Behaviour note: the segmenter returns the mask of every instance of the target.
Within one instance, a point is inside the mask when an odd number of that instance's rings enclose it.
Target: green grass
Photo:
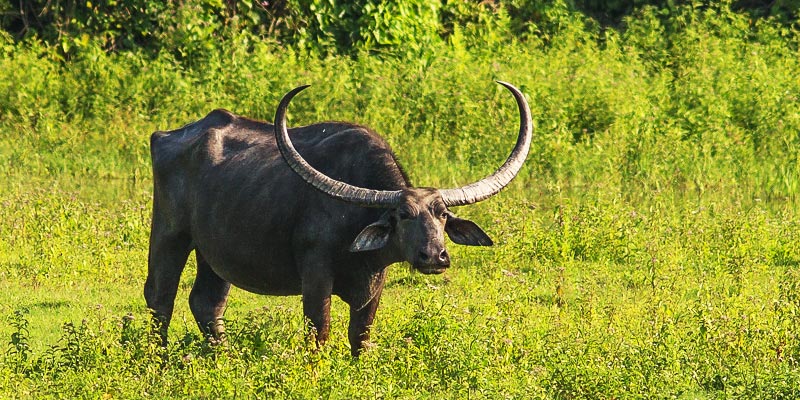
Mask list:
[[[35,42],[14,43],[0,36],[0,277],[0,398],[695,398],[798,398],[800,383],[800,221],[798,210],[800,158],[800,91],[797,32],[718,8],[686,8],[666,19],[646,10],[626,22],[626,29],[595,33],[572,20],[545,42],[508,40],[479,46],[464,37],[431,49],[427,58],[314,56],[289,48],[232,37],[199,64],[185,65],[167,53],[151,56],[136,50],[112,53],[86,44],[68,62],[58,59],[58,50]],[[455,212],[478,222],[497,243],[493,248],[450,247],[454,265],[444,276],[422,276],[401,265],[392,266],[373,332],[374,346],[358,360],[350,358],[346,335],[347,307],[334,300],[331,343],[316,353],[306,340],[300,297],[260,297],[234,288],[226,314],[229,342],[212,348],[200,336],[187,305],[195,265],[190,261],[182,278],[168,349],[160,349],[151,335],[143,297],[152,186],[147,138],[152,131],[179,127],[219,107],[270,121],[280,95],[300,83],[315,84],[292,104],[290,124],[336,119],[363,122],[386,136],[417,185],[456,186],[485,176],[503,161],[512,145],[517,124],[513,100],[493,79],[506,80],[524,89],[534,113],[535,135],[530,157],[519,177],[501,195]]]
[[[709,398],[737,396],[770,398],[798,396],[800,351],[798,287],[800,283],[800,222],[796,214],[757,205],[746,209],[708,199],[692,205],[670,199],[657,199],[642,209],[619,198],[562,195],[556,205],[516,201],[504,195],[460,212],[483,223],[498,245],[491,249],[479,249],[451,246],[455,265],[445,276],[429,277],[412,273],[402,266],[392,266],[373,336],[375,347],[358,361],[350,359],[346,337],[347,307],[340,301],[334,301],[332,339],[318,354],[306,343],[300,298],[261,297],[234,289],[227,314],[230,338],[226,347],[210,348],[203,342],[188,310],[187,299],[194,267],[190,261],[181,285],[169,348],[162,354],[148,334],[147,315],[141,293],[146,269],[147,189],[140,186],[119,200],[94,201],[72,191],[32,189],[3,199],[3,221],[16,228],[13,242],[3,241],[1,313],[8,317],[0,332],[6,339],[19,330],[11,321],[16,310],[27,323],[24,346],[9,342],[2,360],[4,392],[36,397],[55,395],[66,397],[303,397],[368,398],[379,397],[528,397],[533,398],[660,397]],[[21,221],[50,221],[40,225]]]

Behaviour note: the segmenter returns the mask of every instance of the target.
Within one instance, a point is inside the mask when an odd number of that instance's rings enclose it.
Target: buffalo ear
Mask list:
[[[376,222],[365,227],[354,240],[349,249],[350,252],[359,252],[379,249],[383,247],[388,243],[390,235],[392,231],[392,226],[389,220],[389,213],[387,212]]]
[[[451,213],[448,213],[445,225],[445,230],[451,240],[455,243],[464,245],[479,246],[492,246],[493,242],[491,239],[478,225],[471,221],[459,218]]]

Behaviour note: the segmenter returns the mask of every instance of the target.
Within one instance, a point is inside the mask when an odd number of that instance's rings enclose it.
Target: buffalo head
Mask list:
[[[439,191],[432,188],[410,188],[402,191],[402,195],[398,203],[384,213],[378,221],[365,227],[351,245],[350,251],[365,251],[378,249],[390,244],[401,251],[404,259],[408,261],[420,272],[428,274],[442,273],[450,265],[450,259],[444,243],[444,233],[446,232],[452,241],[458,244],[491,246],[493,241],[474,223],[457,217],[449,211]]]
[[[275,133],[279,150],[291,168],[310,185],[334,198],[360,206],[384,208],[386,212],[375,222],[365,227],[350,245],[350,251],[355,252],[377,250],[390,246],[422,273],[435,274],[444,272],[451,262],[444,243],[444,232],[453,242],[464,245],[491,246],[493,242],[484,231],[473,222],[457,217],[447,208],[475,203],[494,195],[507,185],[518,173],[527,157],[532,135],[530,110],[522,93],[512,85],[504,82],[498,82],[512,92],[519,108],[520,126],[516,145],[503,165],[490,176],[469,185],[452,189],[420,188],[407,188],[400,190],[376,190],[359,187],[330,178],[309,165],[296,150],[289,137],[285,119],[287,107],[293,97],[308,86],[302,86],[294,89],[285,95],[278,107],[275,120]]]

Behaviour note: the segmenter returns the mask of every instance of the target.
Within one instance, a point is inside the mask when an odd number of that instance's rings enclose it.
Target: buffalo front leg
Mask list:
[[[190,238],[186,235],[169,235],[160,233],[155,224],[151,234],[148,261],[148,275],[145,283],[144,294],[147,305],[154,317],[154,327],[160,336],[163,346],[167,345],[167,334],[174,307],[174,303],[181,275],[190,252]]]
[[[310,323],[310,332],[315,341],[318,348],[326,342],[328,338],[330,329],[330,313],[331,297],[333,284],[332,277],[328,274],[318,272],[304,274],[302,282],[302,288],[303,306],[304,314]]]
[[[376,290],[374,297],[361,309],[356,309],[352,304],[350,307],[350,319],[348,331],[348,336],[351,347],[351,353],[353,357],[358,357],[365,349],[369,342],[370,332],[379,303],[383,287],[381,285]]]
[[[222,318],[230,289],[230,283],[226,282],[215,273],[200,252],[195,250],[197,262],[197,275],[189,297],[190,308],[197,323],[202,333],[210,339],[212,343],[217,343],[224,338],[224,324]]]

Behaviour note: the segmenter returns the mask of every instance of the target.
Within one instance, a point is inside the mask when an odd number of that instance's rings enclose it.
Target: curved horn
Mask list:
[[[513,93],[519,109],[520,125],[517,142],[514,148],[504,164],[491,175],[477,182],[458,188],[440,190],[443,200],[447,206],[458,206],[472,204],[488,198],[494,195],[504,188],[519,172],[528,154],[532,136],[532,121],[530,109],[524,96],[517,88],[507,82],[497,81]]]
[[[355,186],[330,178],[317,170],[305,161],[292,144],[286,126],[286,112],[289,102],[297,94],[311,85],[303,85],[292,90],[283,97],[277,109],[275,119],[275,134],[278,148],[289,166],[303,179],[312,186],[332,197],[347,202],[370,207],[390,207],[397,203],[401,195],[401,191],[388,191],[367,189]]]

